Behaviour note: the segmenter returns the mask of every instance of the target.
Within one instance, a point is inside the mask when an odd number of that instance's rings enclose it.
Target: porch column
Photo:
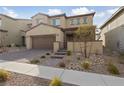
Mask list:
[[[26,36],[26,48],[28,49],[32,49],[32,38],[30,36]]]
[[[53,49],[54,53],[58,51],[60,48],[60,42],[54,42]]]

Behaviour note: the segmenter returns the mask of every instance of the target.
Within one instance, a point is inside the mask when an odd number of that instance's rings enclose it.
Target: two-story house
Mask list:
[[[29,28],[27,24],[31,23],[31,20],[27,19],[16,19],[6,15],[2,14],[0,14],[0,30],[1,34],[0,32],[1,37],[0,38],[0,42],[3,38],[5,40],[4,45],[9,46],[13,44],[14,45],[24,45],[22,33],[21,29],[22,30],[28,30]]]
[[[66,14],[63,14],[51,16],[45,14],[39,13],[35,15],[32,18],[32,24],[31,29],[29,29],[26,33],[26,44],[28,49],[35,48],[49,49],[53,49],[53,43],[56,42],[60,42],[61,47],[62,47],[66,48],[67,46],[67,42],[69,41],[73,41],[74,35],[73,37],[74,31],[76,31],[77,30],[79,26],[84,25],[94,26],[93,25],[93,18],[95,13],[84,14],[80,15],[72,16],[66,16]],[[95,30],[91,32],[93,32],[93,34],[92,38],[89,39],[94,40],[95,40]]]
[[[61,47],[67,48],[67,42],[69,41],[73,41],[74,35],[73,37],[74,31],[76,31],[80,25],[86,25],[93,26],[93,18],[95,13],[84,14],[80,15],[72,16],[66,16],[66,14],[62,14],[50,16],[46,14],[40,13],[37,14],[31,17],[31,19],[19,19],[13,18],[9,16],[2,14],[0,14],[0,31],[2,34],[6,32],[6,37],[5,35],[6,40],[4,43],[6,46],[14,44],[15,45],[27,45],[25,46],[29,49],[35,48],[48,49],[53,49],[53,46],[54,42],[59,42]],[[95,31],[96,30],[92,31],[94,33],[91,39],[94,40],[95,40]]]
[[[124,52],[124,6],[120,7],[107,21],[106,19],[106,22],[102,24],[100,28],[101,30],[101,35],[100,40],[103,40],[103,45],[107,48],[113,51],[117,51]]]

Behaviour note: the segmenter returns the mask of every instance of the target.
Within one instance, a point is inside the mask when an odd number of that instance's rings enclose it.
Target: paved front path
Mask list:
[[[56,76],[60,77],[62,81],[68,83],[78,85],[85,85],[89,86],[94,85],[92,86],[109,85],[124,85],[124,78],[122,78],[111,76],[104,75],[91,73],[76,71],[71,70],[67,70],[56,68],[44,66],[33,65],[24,63],[19,63],[15,62],[5,61],[0,60],[0,68],[1,68],[11,71],[19,73],[28,75],[35,76],[47,79],[51,79]]]
[[[46,54],[46,52],[51,52],[47,50],[36,49],[32,49],[30,50],[21,50],[19,51],[6,53],[0,54],[0,60],[12,61],[21,62],[27,62],[32,59],[34,58],[38,58],[41,57],[41,56]]]

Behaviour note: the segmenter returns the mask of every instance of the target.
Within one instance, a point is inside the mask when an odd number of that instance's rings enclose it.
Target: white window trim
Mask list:
[[[59,18],[54,19],[52,19],[52,25],[59,26],[61,25],[61,22]],[[55,21],[55,25],[53,21],[53,20]]]

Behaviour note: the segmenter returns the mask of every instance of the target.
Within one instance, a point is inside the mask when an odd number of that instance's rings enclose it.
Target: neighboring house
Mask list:
[[[6,46],[7,44],[6,45],[7,39],[7,33],[8,31],[0,29],[0,48]]]
[[[60,47],[63,48],[67,48],[67,42],[72,41],[73,41],[74,37],[74,31],[76,31],[77,30],[79,26],[84,25],[94,26],[93,25],[93,18],[95,13],[91,13],[87,14],[72,16],[67,16],[64,14],[57,15],[51,16],[45,14],[39,13],[35,15],[32,18],[32,28],[30,29],[26,32],[26,44],[28,49],[36,48],[49,49],[53,49],[54,42],[58,42],[60,43]],[[90,39],[93,40],[95,40],[95,30],[91,32],[93,33]],[[58,47],[57,45],[56,47]]]
[[[22,30],[28,30],[29,28],[30,27],[26,24],[30,24],[31,22],[31,20],[27,19],[17,19],[10,17],[6,15],[0,14],[0,29],[3,31],[7,31],[7,35],[6,39],[7,39],[5,43],[6,43],[7,46],[14,44],[15,45],[24,45],[23,42],[24,44],[24,39],[23,41],[24,36],[22,36],[22,32],[23,34]]]
[[[124,52],[124,7],[120,7],[106,22],[100,27],[101,31],[101,35],[100,40],[103,40],[103,45],[108,48],[115,51],[121,51],[123,50]]]

